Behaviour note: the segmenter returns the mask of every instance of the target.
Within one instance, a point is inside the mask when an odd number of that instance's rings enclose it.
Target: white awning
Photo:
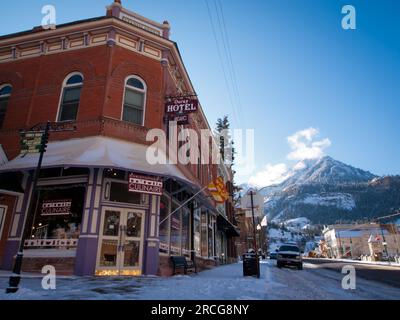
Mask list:
[[[177,178],[190,184],[191,183],[174,164],[157,164],[153,165],[149,163],[146,158],[146,154],[148,146],[110,138],[98,136],[79,139],[74,139],[49,143],[45,154],[43,160],[42,168],[63,167],[81,167],[88,168],[92,167],[101,168],[111,168],[132,171],[145,174],[167,177]],[[25,156],[20,156],[0,166],[0,172],[22,171],[26,170],[35,169],[38,163],[39,154],[29,154]]]

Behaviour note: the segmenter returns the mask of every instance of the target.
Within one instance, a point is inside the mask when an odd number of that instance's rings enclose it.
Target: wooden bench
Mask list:
[[[196,266],[194,262],[190,260],[187,260],[186,257],[182,256],[171,256],[171,260],[173,264],[174,271],[173,273],[175,276],[177,269],[183,269],[185,276],[188,272],[188,271],[192,272],[197,273]]]

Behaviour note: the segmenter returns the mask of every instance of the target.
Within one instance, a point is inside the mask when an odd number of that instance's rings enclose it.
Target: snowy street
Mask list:
[[[41,277],[24,277],[21,282],[21,288],[16,295],[6,295],[4,291],[7,285],[8,278],[3,273],[0,279],[0,299],[49,300],[155,300],[319,300],[400,299],[400,289],[376,282],[358,278],[356,290],[343,291],[341,284],[343,276],[341,273],[319,267],[305,262],[303,271],[288,268],[278,269],[273,261],[263,261],[261,268],[261,279],[242,276],[242,264],[227,265],[190,276],[177,276],[170,278],[147,277],[135,278],[95,278],[61,277],[57,278],[57,289],[53,291],[46,291],[41,288]],[[170,288],[174,288],[173,293]]]

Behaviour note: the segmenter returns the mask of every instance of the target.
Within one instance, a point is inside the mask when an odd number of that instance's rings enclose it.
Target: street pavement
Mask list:
[[[339,264],[336,266],[307,261],[304,265],[304,270],[298,270],[294,268],[276,268],[276,261],[266,260],[261,265],[261,278],[243,277],[243,267],[241,263],[223,266],[188,276],[182,275],[168,278],[154,277],[125,278],[121,277],[104,278],[88,277],[58,277],[56,290],[49,291],[41,289],[41,277],[24,277],[21,282],[21,289],[15,295],[7,295],[3,292],[7,286],[8,279],[5,273],[0,273],[0,300],[16,300],[20,299],[35,300],[208,300],[212,301],[217,300],[387,300],[391,299],[400,300],[400,290],[395,281],[388,286],[389,281],[383,281],[374,277],[377,281],[366,279],[367,276],[376,272],[369,268],[360,269],[363,276],[359,276],[357,267],[356,290],[343,290],[342,281],[345,275],[338,272]],[[392,278],[398,274],[389,272]]]
[[[355,267],[357,276],[363,279],[375,281],[392,286],[400,289],[400,265],[385,265],[369,264],[353,262],[344,262],[342,261],[338,262],[330,260],[322,259],[310,259],[308,258],[303,261],[315,268],[321,268],[330,270],[338,272],[341,272],[344,266],[351,265]]]

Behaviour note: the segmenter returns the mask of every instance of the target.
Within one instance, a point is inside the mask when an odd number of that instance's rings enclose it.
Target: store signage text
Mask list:
[[[54,216],[69,215],[71,214],[71,210],[72,200],[50,200],[48,201],[44,201],[42,205],[42,210],[41,215],[44,216]]]
[[[160,179],[159,177],[145,176],[144,175],[130,174],[129,179],[129,192],[133,192],[157,195],[161,196],[163,192],[163,183]]]
[[[176,125],[188,125],[189,123],[189,115],[177,115],[172,118],[172,121],[174,121],[178,124]]]
[[[199,103],[197,99],[188,98],[184,98],[180,99],[176,98],[171,101],[166,103],[166,113],[170,115],[173,114],[175,115],[180,114],[187,114],[194,113],[198,111]]]
[[[27,132],[21,134],[21,152],[26,154],[27,153],[39,153],[41,148],[42,140],[44,133],[42,132]]]

